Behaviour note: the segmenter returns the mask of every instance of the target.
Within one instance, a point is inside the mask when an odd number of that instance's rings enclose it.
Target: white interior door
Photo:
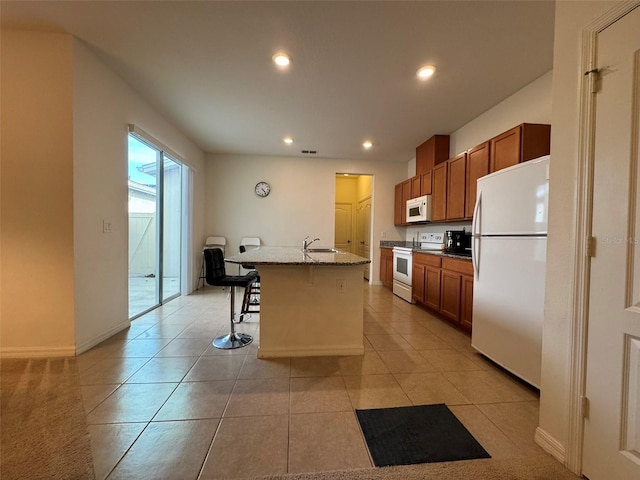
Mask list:
[[[361,256],[365,258],[370,258],[370,246],[371,224],[371,198],[369,197],[358,202],[357,213],[357,255]],[[364,278],[368,280],[369,276],[370,264],[364,265]]]
[[[335,206],[335,243],[334,241],[335,248],[341,250],[353,253],[352,250],[352,235],[353,237],[352,217],[353,205],[350,203],[336,203]]]
[[[586,380],[585,389],[589,407],[584,426],[583,474],[591,480],[609,479],[636,480],[640,478],[640,187],[639,173],[640,97],[640,7],[636,9],[599,33],[597,41],[597,65],[600,70],[600,87],[595,99],[596,118],[592,232],[597,241],[595,255],[591,260]]]

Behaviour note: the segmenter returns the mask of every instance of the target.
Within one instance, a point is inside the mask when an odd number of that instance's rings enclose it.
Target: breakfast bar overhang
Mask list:
[[[344,355],[360,355],[364,354],[363,335],[363,268],[370,260],[350,253],[331,249],[310,249],[306,251],[293,247],[260,247],[225,259],[229,263],[254,265],[260,276],[260,334],[258,358]]]

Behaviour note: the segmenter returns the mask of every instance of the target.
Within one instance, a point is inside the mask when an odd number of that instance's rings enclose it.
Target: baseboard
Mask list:
[[[258,358],[270,358],[293,357],[327,356],[347,356],[364,355],[364,346],[328,346],[330,347],[314,348],[309,348],[293,349],[289,348],[277,349],[270,349],[258,348]]]
[[[566,451],[564,446],[557,440],[544,430],[539,427],[537,427],[535,432],[534,441],[543,449],[564,465],[566,461]]]
[[[72,357],[76,355],[76,350],[74,346],[66,346],[64,347],[27,347],[5,348],[0,348],[0,358],[4,359],[15,358],[40,358],[63,357]]]
[[[96,345],[118,333],[130,327],[131,323],[128,319],[111,328],[107,331],[95,337],[76,346],[76,354],[79,355],[85,352],[90,349]]]

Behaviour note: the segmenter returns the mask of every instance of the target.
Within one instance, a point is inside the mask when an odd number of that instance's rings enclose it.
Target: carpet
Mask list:
[[[356,410],[356,414],[361,427],[374,464],[379,467],[385,466],[404,465],[485,458],[491,457],[448,408],[445,404],[363,410]]]
[[[0,362],[0,420],[1,424],[0,445],[0,476],[3,480],[30,479],[90,480],[94,478],[94,473],[89,434],[86,421],[75,358],[52,358],[48,359],[5,359]]]

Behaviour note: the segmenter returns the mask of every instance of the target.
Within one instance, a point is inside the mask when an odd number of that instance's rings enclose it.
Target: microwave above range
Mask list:
[[[431,222],[431,195],[425,195],[419,197],[407,200],[406,205],[406,223],[427,222]]]

